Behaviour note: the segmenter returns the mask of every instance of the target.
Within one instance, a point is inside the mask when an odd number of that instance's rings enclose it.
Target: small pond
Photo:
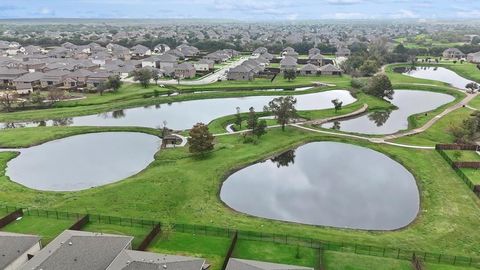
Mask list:
[[[179,130],[189,129],[195,124],[199,122],[207,123],[219,117],[236,113],[236,107],[240,107],[241,112],[248,112],[249,107],[254,107],[256,111],[262,111],[264,106],[270,101],[277,96],[249,96],[251,97],[228,98],[208,99],[179,102],[127,109],[108,112],[96,115],[91,115],[60,119],[35,122],[17,123],[3,123],[4,128],[39,126],[138,126],[155,128],[161,126],[163,121],[167,121],[168,128]],[[296,95],[297,101],[296,110],[311,110],[333,108],[331,100],[338,99],[344,102],[344,105],[351,104],[357,100],[351,96],[350,91],[342,90],[333,90],[322,92],[300,95]]]
[[[382,111],[376,111],[352,118],[323,124],[322,128],[328,128],[350,132],[376,135],[385,134],[391,134],[408,128],[408,117],[415,114],[431,111],[454,100],[453,96],[445,94],[426,91],[410,90],[396,90],[392,102],[398,108],[394,110]]]
[[[108,132],[106,133],[94,133],[69,137],[49,142],[36,146],[20,150],[20,155],[8,162],[6,174],[11,180],[30,188],[38,190],[53,191],[75,191],[103,185],[122,180],[139,172],[148,166],[154,159],[154,154],[160,149],[161,139],[155,136],[141,133],[121,132]]]
[[[465,86],[472,81],[465,78],[450,70],[446,68],[440,67],[419,67],[411,68],[399,67],[394,69],[395,72],[404,74],[405,75],[417,78],[433,80],[447,83],[451,85],[456,88],[465,90],[466,88]]]
[[[237,211],[259,217],[306,224],[370,230],[391,230],[404,227],[414,220],[419,210],[419,193],[413,175],[401,165],[385,155],[370,149],[353,145],[333,142],[317,142],[307,144],[266,161],[249,166],[229,176],[222,186],[220,196],[222,201]]]

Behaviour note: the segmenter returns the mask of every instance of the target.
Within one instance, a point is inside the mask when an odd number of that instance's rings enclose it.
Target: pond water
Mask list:
[[[120,132],[109,132],[105,133],[94,133],[69,137],[49,142],[36,146],[20,150],[20,155],[7,163],[6,175],[13,181],[33,189],[49,191],[77,191],[107,184],[121,180],[140,172],[154,160],[154,155],[160,147],[161,141],[158,137],[142,133]]]
[[[348,144],[329,142],[310,143],[271,159],[245,168],[231,175],[223,184],[220,195],[222,201],[235,210],[251,215],[265,218],[306,224],[370,230],[392,230],[406,226],[414,220],[419,210],[419,193],[413,175],[401,165],[383,154],[370,149]]]
[[[406,75],[417,78],[424,79],[434,80],[447,83],[451,85],[456,88],[465,90],[467,84],[472,82],[472,81],[462,77],[453,71],[446,68],[440,67],[425,67],[407,68],[402,67],[398,68],[395,68],[394,71]]]
[[[398,109],[386,111],[376,111],[352,118],[323,124],[322,127],[350,132],[368,134],[391,134],[408,128],[408,117],[412,115],[433,110],[454,100],[453,96],[445,94],[426,91],[408,90],[396,90],[392,102]]]
[[[53,120],[35,122],[15,123],[2,123],[4,128],[39,126],[138,126],[155,128],[161,126],[163,121],[167,121],[167,126],[172,129],[177,130],[182,130],[190,128],[195,124],[199,122],[207,123],[219,117],[236,113],[236,107],[240,107],[241,112],[247,112],[250,107],[254,107],[256,111],[262,111],[264,106],[270,101],[277,96],[249,96],[251,97],[207,99],[179,102],[120,110],[94,115],[83,116]],[[350,91],[342,90],[333,90],[322,92],[300,95],[296,95],[297,102],[296,106],[297,110],[309,110],[333,108],[331,101],[333,99],[338,99],[344,102],[344,105],[351,104],[357,100],[351,96]]]

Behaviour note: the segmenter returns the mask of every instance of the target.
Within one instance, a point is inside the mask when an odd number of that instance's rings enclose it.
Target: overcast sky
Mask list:
[[[293,20],[338,19],[457,19],[480,18],[480,1],[476,0],[262,0],[138,0],[0,0],[0,18],[140,18],[197,18],[220,19],[255,20]]]

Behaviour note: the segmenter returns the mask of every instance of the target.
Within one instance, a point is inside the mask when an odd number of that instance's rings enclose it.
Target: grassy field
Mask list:
[[[317,250],[309,248],[286,245],[275,243],[244,240],[238,240],[232,257],[236,258],[254,260],[258,260],[277,263],[310,267],[314,267],[318,253]]]
[[[424,132],[415,135],[404,137],[394,140],[394,142],[408,144],[427,146],[433,146],[439,143],[453,143],[454,138],[450,131],[452,127],[460,125],[463,120],[468,118],[472,111],[472,110],[465,108],[461,108],[447,115],[438,121],[432,126]]]
[[[385,258],[354,254],[347,253],[343,253],[331,251],[325,251],[323,255],[323,259],[326,269],[333,270],[408,270],[412,269],[411,263],[408,261]]]
[[[285,132],[275,129],[270,130],[256,145],[244,143],[240,136],[229,136],[217,138],[216,150],[203,160],[190,155],[185,148],[162,150],[156,155],[155,160],[147,169],[133,177],[113,184],[78,192],[43,192],[31,190],[14,183],[4,176],[0,177],[0,203],[82,212],[87,211],[93,213],[195,224],[207,224],[217,226],[282,233],[338,241],[358,242],[368,244],[464,255],[476,255],[480,248],[477,244],[480,239],[480,235],[476,234],[480,216],[478,200],[435,151],[421,151],[349,140],[339,140],[366,146],[390,155],[403,164],[415,175],[421,192],[422,210],[415,222],[406,229],[392,232],[370,232],[301,225],[250,217],[227,209],[220,200],[218,196],[220,184],[232,169],[238,168],[305,142],[317,140],[330,140],[339,141],[338,138],[309,133],[293,128],[288,128]],[[4,170],[7,161],[16,155],[8,153],[0,153],[0,164]],[[43,131],[31,129],[32,134]],[[172,190],[182,190],[182,192],[164,192]],[[33,135],[31,143],[36,143]]]
[[[17,233],[31,234],[35,235],[39,235],[42,239],[42,244],[45,245],[47,244],[63,231],[67,229],[75,223],[75,219],[59,219],[44,217],[31,216],[25,215],[19,220],[14,221],[2,229],[2,231]]]
[[[112,224],[101,223],[93,221],[89,223],[82,229],[83,231],[98,232],[109,234],[115,234],[120,235],[133,236],[134,238],[132,242],[132,248],[134,249],[138,247],[143,240],[151,230],[152,228],[148,226],[127,226]]]
[[[230,245],[231,239],[226,237],[205,236],[200,234],[195,234],[176,232],[171,232],[166,235],[161,235],[157,237],[148,249],[149,251],[168,254],[191,256],[203,258],[207,260],[207,263],[211,264],[211,269],[216,270],[222,269],[221,268],[224,258]]]

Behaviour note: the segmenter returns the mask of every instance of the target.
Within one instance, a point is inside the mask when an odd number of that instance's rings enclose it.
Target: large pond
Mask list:
[[[356,117],[339,121],[331,122],[323,124],[322,127],[351,132],[367,134],[391,134],[408,128],[408,117],[415,114],[431,111],[454,100],[453,96],[445,94],[426,91],[408,90],[396,90],[392,102],[397,108],[396,110],[378,111],[369,113]]]
[[[96,115],[92,115],[46,121],[9,124],[3,122],[3,127],[42,126],[138,126],[155,128],[161,126],[164,120],[169,128],[176,130],[182,130],[190,128],[195,124],[199,122],[207,123],[219,117],[236,113],[236,108],[239,107],[242,112],[247,112],[250,107],[254,107],[256,111],[262,111],[264,106],[270,101],[277,96],[249,96],[251,97],[207,99],[179,102],[175,103],[113,111]],[[338,99],[344,102],[344,105],[353,103],[357,100],[351,96],[350,91],[342,90],[332,90],[323,92],[300,95],[296,95],[297,103],[296,108],[299,110],[311,110],[333,108],[331,100]]]
[[[426,79],[444,82],[449,84],[456,88],[465,90],[468,83],[473,82],[460,76],[456,73],[446,68],[440,67],[420,67],[410,68],[400,67],[394,69],[395,72],[400,73],[413,77],[422,79]]]
[[[53,141],[21,150],[19,156],[8,162],[6,174],[11,180],[33,189],[49,191],[77,191],[107,184],[121,180],[140,172],[154,160],[154,155],[159,149],[161,142],[160,138],[147,134],[123,132],[108,132],[79,135]]]
[[[220,195],[222,201],[235,210],[251,215],[265,218],[306,224],[370,230],[391,230],[404,227],[414,220],[419,210],[419,193],[413,175],[401,165],[383,154],[366,148],[347,144],[331,142],[315,142],[303,146],[266,161],[245,168],[231,175],[223,184]]]

